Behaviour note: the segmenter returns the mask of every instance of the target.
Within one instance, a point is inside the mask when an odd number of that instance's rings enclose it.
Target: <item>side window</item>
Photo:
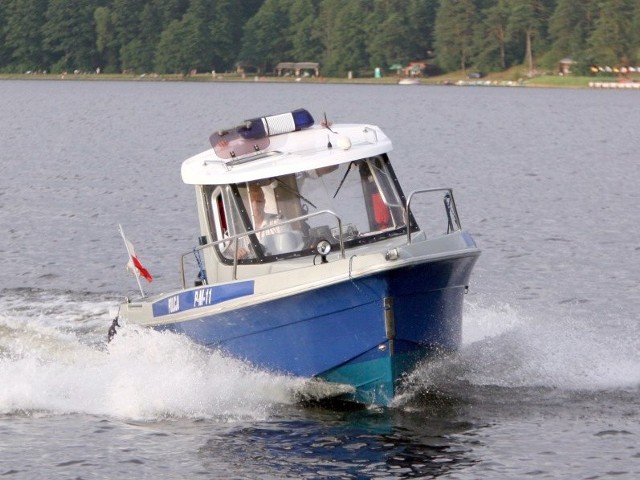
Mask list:
[[[228,237],[244,233],[246,231],[243,225],[242,217],[239,211],[232,192],[229,186],[219,187],[214,188],[211,194],[210,201],[210,207],[213,226],[212,230],[215,235],[215,240],[222,240]],[[218,249],[223,256],[228,259],[232,259],[234,252],[231,241],[220,244]],[[248,240],[244,237],[242,237],[244,242]]]
[[[213,191],[211,199],[211,205],[213,216],[213,230],[214,230],[216,239],[222,239],[228,235],[227,213],[226,215],[223,198],[222,190],[219,186]]]
[[[396,184],[389,169],[387,164],[382,157],[374,157],[367,161],[372,180],[375,184],[375,190],[371,194],[371,199],[374,221],[378,229],[382,230],[390,228],[397,228],[404,225],[403,210],[403,206],[396,188]]]

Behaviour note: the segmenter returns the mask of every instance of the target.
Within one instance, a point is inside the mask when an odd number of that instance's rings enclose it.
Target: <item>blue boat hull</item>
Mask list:
[[[220,349],[262,368],[303,377],[315,377],[355,387],[355,393],[344,394],[344,399],[369,404],[388,405],[394,396],[399,379],[433,351],[455,351],[461,343],[463,297],[477,255],[467,255],[433,262],[416,264],[330,285],[257,305],[191,320],[161,325],[155,328],[184,334],[201,344]]]

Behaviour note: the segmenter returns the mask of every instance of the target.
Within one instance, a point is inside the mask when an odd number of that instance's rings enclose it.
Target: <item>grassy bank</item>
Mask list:
[[[588,87],[590,82],[616,82],[619,80],[615,77],[570,76],[554,76],[548,75],[534,78],[528,81],[527,84],[531,86],[546,87],[582,88]]]
[[[208,82],[252,82],[292,83],[367,84],[395,84],[399,81],[399,77],[391,76],[380,78],[340,78],[310,77],[300,78],[250,75],[242,76],[234,74],[218,74],[214,76],[210,74],[182,75],[175,74],[167,75],[108,74],[82,73],[76,74],[0,74],[0,80],[67,80],[90,81],[163,81]],[[467,85],[524,86],[558,88],[587,88],[590,82],[617,82],[617,77],[600,77],[544,75],[525,80],[516,72],[504,72],[497,74],[491,74],[479,79],[468,79],[466,74],[459,72],[420,79],[420,84],[429,85],[450,85],[463,84]]]

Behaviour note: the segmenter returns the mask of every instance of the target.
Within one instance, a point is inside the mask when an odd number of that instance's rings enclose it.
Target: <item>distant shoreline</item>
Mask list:
[[[380,78],[355,78],[317,77],[284,77],[249,75],[242,76],[235,74],[205,74],[187,75],[171,74],[167,75],[147,74],[67,73],[69,74],[36,73],[32,74],[0,74],[0,80],[67,81],[115,81],[160,82],[239,83],[286,83],[329,84],[378,85],[395,85],[399,83],[402,77],[388,76]],[[509,80],[497,74],[477,79],[469,79],[461,74],[452,74],[434,77],[418,78],[415,85],[448,86],[542,87],[553,88],[613,88],[613,84],[620,84],[619,79],[615,77],[601,77],[563,76],[546,75],[529,79],[517,79]],[[640,81],[629,81],[627,86],[640,88]]]

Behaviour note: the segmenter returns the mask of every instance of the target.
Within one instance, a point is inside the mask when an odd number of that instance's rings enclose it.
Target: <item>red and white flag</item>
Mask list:
[[[127,269],[134,273],[137,277],[141,276],[147,280],[148,282],[152,282],[153,278],[149,272],[142,264],[138,258],[135,249],[134,245],[126,238],[122,229],[121,225],[119,225],[119,229],[122,237],[125,243],[126,248],[130,258],[127,264]]]
[[[125,239],[128,249],[130,257],[130,260],[127,265],[127,268],[135,274],[141,276],[147,280],[148,282],[152,282],[153,278],[149,272],[142,264],[137,257],[134,246],[129,240]]]

